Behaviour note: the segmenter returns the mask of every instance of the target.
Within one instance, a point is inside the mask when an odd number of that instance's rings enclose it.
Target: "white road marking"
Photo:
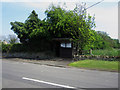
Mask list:
[[[71,87],[71,86],[64,85],[53,83],[40,80],[30,78],[24,77],[22,77],[22,79],[31,81],[43,83],[52,85],[62,87],[66,88],[70,88],[75,89],[75,87]]]

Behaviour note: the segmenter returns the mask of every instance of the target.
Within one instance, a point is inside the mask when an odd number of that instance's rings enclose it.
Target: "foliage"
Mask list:
[[[23,45],[28,46],[31,51],[38,51],[51,50],[52,45],[53,43],[52,39],[55,38],[72,38],[73,46],[73,48],[74,46],[77,52],[78,50],[81,54],[82,52],[82,50],[95,49],[104,49],[114,47],[114,48],[118,48],[119,47],[118,42],[118,40],[112,40],[106,33],[102,32],[96,32],[93,30],[95,26],[95,16],[93,16],[93,17],[88,14],[87,13],[85,6],[85,4],[81,5],[79,4],[78,3],[74,9],[75,10],[67,10],[63,8],[62,9],[59,5],[57,6],[52,5],[45,11],[46,17],[45,19],[41,20],[38,18],[38,14],[36,14],[35,10],[33,10],[25,22],[16,22],[18,21],[12,22],[10,23],[12,27],[11,28],[17,35]],[[15,47],[11,47],[13,48],[17,47],[16,45]],[[20,46],[21,48],[21,45]],[[26,51],[26,48],[25,49]],[[18,50],[19,52],[19,49]]]
[[[102,50],[104,49],[94,50],[92,51],[93,55],[97,55],[108,56],[118,56],[119,54],[118,53],[120,50],[119,49],[115,49],[111,48],[112,49],[106,49]]]
[[[27,50],[28,48],[28,47],[24,45],[19,43],[13,44],[6,44],[2,43],[2,52],[8,52],[6,53],[11,52],[23,52]]]
[[[12,44],[6,44],[2,43],[1,46],[2,44],[2,52],[9,52],[9,51],[11,48]]]
[[[119,48],[120,45],[118,39],[113,39],[105,32],[101,31],[97,31],[97,34],[102,38],[101,43],[99,49],[113,48]],[[98,39],[99,43],[101,42],[99,41]]]
[[[83,61],[79,61],[71,63],[68,65],[70,66],[84,68],[93,69],[104,70],[117,71],[118,71],[118,61],[109,61],[95,60],[81,60]]]
[[[9,23],[12,25],[11,30],[13,30],[18,36],[18,38],[20,38],[21,43],[25,43],[23,44],[28,43],[29,43],[31,38],[35,38],[36,35],[36,37],[40,35],[42,36],[44,32],[44,31],[41,26],[42,25],[42,21],[38,18],[38,16],[34,10],[32,12],[25,22],[26,23],[19,22],[15,22],[17,21]]]
[[[118,48],[120,47],[119,40],[117,39],[112,39],[106,32],[100,31],[96,31],[98,32],[93,31],[95,40],[94,43],[93,42],[91,46],[93,46],[89,48],[94,49],[105,49]],[[88,48],[86,47],[83,48],[86,50],[88,50]]]
[[[116,48],[120,48],[120,44],[118,39],[113,39],[113,46],[111,47]]]
[[[35,45],[34,47],[33,45],[31,46],[27,44],[22,44],[18,43],[14,44],[5,44],[3,42],[1,46],[0,44],[0,48],[2,49],[2,52],[13,52],[11,53],[16,52],[40,52],[47,51],[51,51],[50,48],[51,47],[49,43],[45,43],[45,42],[37,46]],[[44,44],[45,44],[45,45],[44,46]],[[44,47],[44,48],[43,49],[43,47]],[[46,48],[45,49],[45,47],[46,47]]]
[[[80,7],[83,9],[79,9],[76,5],[76,8],[72,11],[70,10],[68,11],[62,8],[59,7],[61,6],[54,7],[56,6],[53,6],[51,7],[47,10],[45,12],[47,16],[46,20],[48,24],[48,30],[53,38],[67,38],[65,37],[70,38],[72,38],[74,43],[74,46],[77,47],[76,50],[82,50],[86,45],[90,46],[92,42],[96,41],[95,40],[94,35],[95,34],[91,31],[93,27],[95,27],[94,19],[95,18],[91,16],[86,14],[85,9],[84,7]]]
[[[29,16],[25,22],[26,23],[18,22],[11,22],[12,27],[11,28],[18,36],[18,37],[22,43],[29,43],[31,44],[36,43],[38,44],[38,39],[40,43],[42,40],[42,39],[46,40],[50,40],[52,38],[73,38],[73,39],[75,43],[77,42],[78,47],[82,49],[87,44],[89,44],[94,41],[93,33],[91,31],[92,27],[94,27],[94,16],[93,18],[89,15],[87,16],[85,12],[85,8],[83,9],[79,9],[76,5],[76,7],[73,11],[71,10],[68,11],[64,9],[59,6],[56,7],[52,5],[49,9],[45,11],[45,13],[47,16],[48,17],[41,21],[38,17],[38,16],[34,10],[32,12]],[[80,12],[82,13],[77,13]],[[29,42],[33,42],[31,43]],[[79,45],[78,43],[79,41]]]
[[[14,43],[9,51],[10,52],[26,52],[30,49],[29,48],[28,46],[24,44],[16,43],[15,45]]]

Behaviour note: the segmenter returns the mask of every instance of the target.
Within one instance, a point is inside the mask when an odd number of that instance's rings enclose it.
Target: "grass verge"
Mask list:
[[[118,71],[118,61],[109,61],[95,60],[80,60],[82,61],[77,61],[69,64],[69,66],[77,67],[82,68],[94,69],[101,70],[114,71]]]

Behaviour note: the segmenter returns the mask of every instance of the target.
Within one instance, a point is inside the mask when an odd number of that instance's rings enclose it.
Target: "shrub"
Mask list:
[[[18,43],[17,44],[13,44],[11,48],[10,47],[10,52],[26,52],[28,49],[29,48],[25,45]]]
[[[118,56],[118,52],[120,52],[120,50],[119,49],[115,49],[111,48],[112,49],[105,49],[93,50],[92,54],[93,52],[93,55],[97,55],[110,56]]]
[[[12,46],[12,44],[6,44],[2,43],[2,52],[9,52],[9,51]]]
[[[34,45],[24,44],[18,43],[16,44],[2,44],[2,52],[39,52],[48,51],[52,51],[50,49],[50,45],[45,43],[43,43],[38,45]]]

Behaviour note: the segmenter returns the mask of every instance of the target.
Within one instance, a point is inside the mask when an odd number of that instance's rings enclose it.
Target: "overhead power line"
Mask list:
[[[86,10],[102,2],[103,1],[105,0],[102,0],[86,8]]]

